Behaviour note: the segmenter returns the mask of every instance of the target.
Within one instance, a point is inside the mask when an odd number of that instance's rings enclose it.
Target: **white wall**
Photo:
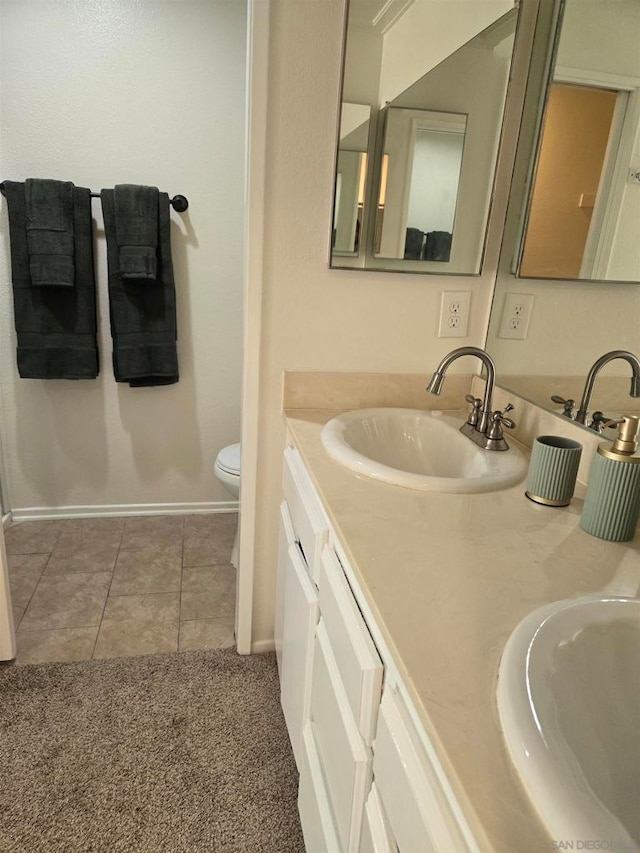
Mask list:
[[[423,131],[417,134],[413,160],[413,167],[411,180],[412,188],[409,201],[408,225],[426,232],[437,230],[453,232],[460,169],[464,139],[464,134]]]
[[[241,366],[244,99],[246,10],[244,0],[85,0],[81,3],[58,0],[5,0],[0,4],[2,128],[0,138],[0,174],[2,178],[52,177],[97,190],[122,182],[149,184],[189,197],[189,212],[171,215],[173,257],[177,287],[180,382],[175,386],[135,389],[115,383],[112,372],[104,237],[99,199],[93,200],[100,313],[101,374],[98,380],[81,382],[25,380],[17,378],[10,283],[7,216],[3,212],[0,227],[0,364],[1,422],[9,494],[12,507],[225,501],[229,499],[212,474],[217,449],[239,439]]]
[[[342,0],[272,0],[270,35],[263,286],[257,499],[256,508],[253,642],[272,639],[278,516],[285,423],[281,408],[283,370],[309,370],[429,373],[444,354],[460,344],[483,344],[499,245],[501,215],[506,195],[499,189],[494,206],[496,222],[491,229],[482,277],[447,277],[328,269],[328,264],[343,7]],[[439,339],[436,333],[441,290],[469,290],[473,292],[469,334],[467,339]],[[475,370],[474,362],[466,359],[459,363],[463,371]]]

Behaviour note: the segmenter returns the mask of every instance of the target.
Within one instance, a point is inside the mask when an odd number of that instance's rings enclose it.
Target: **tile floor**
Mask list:
[[[229,560],[237,523],[237,513],[200,515],[82,519],[22,522],[5,529],[12,601],[17,632],[17,663],[96,659],[227,646],[234,644],[236,573]]]

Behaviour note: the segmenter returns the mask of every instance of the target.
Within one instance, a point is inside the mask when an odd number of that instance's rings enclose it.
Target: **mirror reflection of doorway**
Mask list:
[[[519,274],[524,277],[563,278],[575,279],[581,277],[588,242],[592,242],[594,235],[590,235],[596,204],[601,205],[603,201],[598,192],[603,174],[616,153],[617,117],[621,111],[615,110],[620,98],[626,99],[626,93],[597,87],[553,83],[550,92],[530,209],[525,243]]]

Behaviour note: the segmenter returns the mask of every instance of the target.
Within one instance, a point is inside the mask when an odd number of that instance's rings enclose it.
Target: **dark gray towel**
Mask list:
[[[27,179],[25,185],[27,242],[29,255],[31,283],[35,286],[74,287],[74,185],[70,182],[45,179]]]
[[[96,334],[97,330],[90,189],[75,187],[73,192],[74,266],[74,287],[32,287],[29,262],[25,184],[5,180],[4,185],[8,205],[15,323],[17,334],[17,360],[19,375],[24,378],[51,379],[93,379],[98,375],[99,367]]]
[[[101,196],[107,244],[111,330],[113,341],[113,364],[116,381],[129,383],[131,387],[162,385],[175,383],[179,380],[176,342],[177,334],[175,289],[171,256],[169,201],[167,193],[158,193],[157,284],[150,287],[146,279],[124,278],[121,272],[119,248],[117,241],[114,190],[102,189]]]
[[[114,193],[116,236],[119,253],[119,267],[122,278],[155,281],[157,276],[158,207],[159,188],[126,184],[115,186]]]

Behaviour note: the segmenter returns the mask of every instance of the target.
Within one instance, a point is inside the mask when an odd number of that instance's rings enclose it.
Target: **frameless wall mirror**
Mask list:
[[[340,126],[338,134],[330,266],[444,274],[480,274],[518,14],[513,0],[349,0],[347,9]]]
[[[535,159],[531,173],[516,269],[518,277],[569,280],[640,281],[640,3],[636,0],[600,0],[585,7],[584,0],[566,0],[561,9]]]

